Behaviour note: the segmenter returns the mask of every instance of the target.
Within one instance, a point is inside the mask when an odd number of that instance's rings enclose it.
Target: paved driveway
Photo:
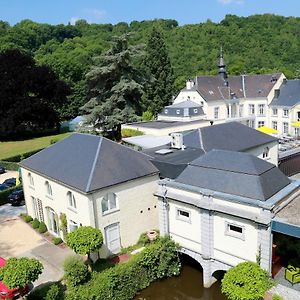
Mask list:
[[[74,255],[74,252],[68,248],[63,249],[47,241],[27,224],[17,217],[20,210],[25,210],[25,207],[12,207],[9,205],[0,206],[0,255],[6,259],[13,256],[18,257],[24,256],[32,258],[36,258],[42,262],[44,266],[44,272],[34,284],[35,286],[50,281],[57,281],[62,277],[63,273],[62,265],[65,258],[70,255]]]
[[[7,170],[4,174],[0,174],[0,183],[3,183],[3,181],[9,178],[16,178],[18,173],[17,171],[9,171]]]

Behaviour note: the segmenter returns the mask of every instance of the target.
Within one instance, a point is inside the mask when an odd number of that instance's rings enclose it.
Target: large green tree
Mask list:
[[[95,58],[95,64],[87,75],[88,91],[88,95],[89,101],[82,107],[82,111],[87,117],[86,122],[101,130],[104,135],[119,140],[121,137],[121,124],[136,121],[142,112],[141,105],[141,99],[143,92],[143,85],[145,81],[143,75],[134,65],[132,61],[141,54],[139,46],[133,47],[128,46],[128,35],[123,35],[114,39],[111,49],[99,57]]]
[[[162,110],[164,106],[168,105],[172,99],[172,95],[174,94],[174,82],[173,71],[167,50],[162,32],[155,27],[154,26],[148,39],[146,51],[145,64],[147,70],[153,78],[153,79],[148,86],[147,91],[145,96],[147,109],[153,114],[156,115]]]
[[[14,49],[5,51],[0,54],[0,114],[0,138],[8,138],[21,135],[27,131],[40,131],[46,129],[54,128],[59,126],[59,119],[58,110],[63,104],[69,92],[69,88],[64,82],[60,81],[51,69],[45,66],[37,66],[32,57],[19,51]]]

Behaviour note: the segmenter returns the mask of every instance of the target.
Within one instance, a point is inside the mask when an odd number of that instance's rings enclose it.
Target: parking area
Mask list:
[[[24,256],[37,259],[43,263],[44,270],[40,277],[34,284],[36,286],[46,282],[59,280],[63,275],[63,262],[67,256],[74,255],[74,252],[68,248],[61,248],[47,241],[39,234],[17,216],[21,212],[25,212],[26,210],[25,206],[21,207],[13,207],[9,204],[0,206],[0,256],[6,259],[10,257],[20,257]]]
[[[16,178],[18,173],[17,171],[11,171],[7,170],[4,174],[0,174],[0,183],[3,183],[3,181],[9,178]]]

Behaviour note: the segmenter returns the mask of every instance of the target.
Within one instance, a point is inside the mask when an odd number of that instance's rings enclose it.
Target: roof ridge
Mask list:
[[[92,167],[88,180],[86,188],[86,192],[89,191],[91,184],[92,179],[94,174],[97,161],[99,154],[103,139],[103,138],[104,137],[100,138],[97,148],[95,155],[95,156]]]
[[[199,136],[199,140],[201,149],[205,152],[203,153],[207,153],[207,152],[204,147],[202,137],[201,128],[198,129]]]

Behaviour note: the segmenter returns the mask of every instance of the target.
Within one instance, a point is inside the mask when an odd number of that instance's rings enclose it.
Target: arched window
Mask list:
[[[269,156],[269,147],[265,147],[267,148],[264,148],[263,152],[263,156],[262,154],[263,158],[268,158]]]
[[[28,175],[29,185],[33,187],[34,185],[34,181],[31,173],[28,173]]]
[[[48,207],[46,207],[47,217],[47,223],[48,221],[47,227],[50,232],[56,235],[59,235],[59,226],[58,217],[54,210],[52,208]]]
[[[116,194],[112,193],[107,193],[103,198],[101,203],[102,205],[102,213],[109,212],[107,211],[113,210],[117,208],[117,203]]]
[[[52,197],[52,190],[51,186],[48,181],[45,182],[46,190],[46,195],[50,197]]]
[[[70,190],[67,194],[68,201],[68,205],[71,207],[76,208],[76,200],[74,195]]]

